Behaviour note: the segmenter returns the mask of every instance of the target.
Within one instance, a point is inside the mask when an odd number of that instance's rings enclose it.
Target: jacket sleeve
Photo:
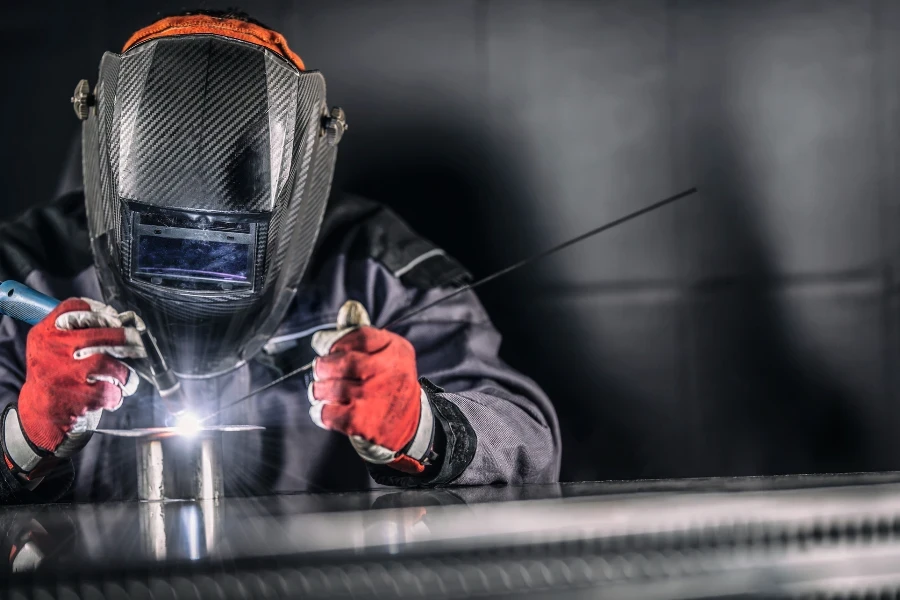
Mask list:
[[[502,337],[490,321],[474,292],[465,292],[389,328],[410,341],[416,349],[418,370],[423,387],[430,400],[444,440],[444,456],[440,457],[438,471],[425,478],[409,477],[385,467],[370,469],[377,482],[389,485],[500,484],[549,483],[558,481],[560,458],[560,440],[557,420],[552,404],[536,383],[504,363],[498,356]],[[376,264],[370,305],[382,308],[376,312],[375,325],[382,326],[453,291],[452,287],[423,288],[404,284],[403,280]]]

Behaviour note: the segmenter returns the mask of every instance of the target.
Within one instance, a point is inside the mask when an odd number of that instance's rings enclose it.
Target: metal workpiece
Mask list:
[[[221,454],[222,448],[222,430],[210,430],[197,435],[175,435],[166,437],[160,431],[136,438],[138,462],[138,497],[142,501],[140,511],[141,533],[145,555],[156,561],[174,558],[186,558],[192,560],[207,556],[216,543],[216,509],[218,500],[224,496]],[[181,506],[177,512],[169,511],[169,518],[179,521],[173,525],[166,522],[168,500],[200,501],[195,507]]]
[[[180,436],[174,436],[165,440],[146,437],[136,439],[138,460],[138,498],[143,501],[186,500],[209,498],[213,499],[221,497],[223,492],[221,465],[218,440],[208,434],[202,438],[190,439]]]
[[[160,482],[162,486],[161,494],[157,494],[157,489],[152,487],[140,489],[138,495],[140,500],[187,500],[216,499],[222,497],[224,492],[221,465],[221,432],[212,431],[194,436],[173,436],[165,439],[137,438],[138,446],[148,446],[159,445],[163,456],[160,462],[143,462],[139,467],[148,467],[154,471],[150,474],[138,473],[138,481]]]
[[[138,499],[144,502],[158,502],[166,500],[217,500],[224,496],[224,490],[222,466],[223,435],[265,429],[259,426],[233,425],[189,428],[181,427],[164,427],[123,430],[97,430],[98,434],[134,438],[136,443]]]
[[[141,501],[159,501],[164,499],[165,495],[163,451],[161,439],[138,438],[137,445],[138,496]]]
[[[221,461],[221,436],[214,437],[203,437],[199,442],[196,455],[192,463],[194,470],[194,478],[192,488],[192,498],[199,500],[216,500],[224,495],[222,466]]]

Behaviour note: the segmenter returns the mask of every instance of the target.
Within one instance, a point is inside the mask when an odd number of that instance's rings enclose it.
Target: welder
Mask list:
[[[133,367],[147,354],[137,330],[146,326],[179,380],[190,411],[215,423],[260,425],[266,429],[223,438],[224,487],[228,495],[463,484],[551,482],[559,476],[559,434],[553,407],[539,387],[497,357],[501,339],[473,292],[463,294],[387,329],[383,325],[446,294],[469,278],[464,268],[381,205],[331,190],[337,147],[349,125],[343,111],[326,104],[324,75],[307,67],[279,33],[238,12],[191,11],[165,18],[133,34],[120,53],[105,53],[95,82],[80,84],[72,100],[83,125],[78,177],[66,179],[56,200],[2,226],[0,237],[0,279],[15,279],[64,302],[33,328],[5,317],[0,324],[0,406],[5,406],[0,429],[4,459],[0,474],[0,502],[9,503],[127,499],[136,495],[133,441],[94,433],[102,420],[104,430],[160,426],[170,417],[156,390]],[[313,369],[228,408],[229,402],[314,359]]]

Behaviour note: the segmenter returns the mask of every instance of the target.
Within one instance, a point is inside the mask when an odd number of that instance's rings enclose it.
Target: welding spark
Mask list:
[[[181,436],[194,437],[200,430],[202,426],[201,421],[197,416],[189,412],[187,412],[177,417],[175,426]]]

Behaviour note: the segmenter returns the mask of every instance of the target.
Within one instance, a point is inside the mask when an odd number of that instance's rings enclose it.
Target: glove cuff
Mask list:
[[[409,473],[416,474],[423,472],[426,466],[432,462],[435,457],[433,450],[434,428],[434,416],[430,401],[424,390],[420,388],[420,413],[418,426],[412,439],[401,451],[392,451],[387,448],[370,442],[358,436],[350,436],[351,443],[359,455],[365,460],[373,464],[387,465],[398,470]]]
[[[419,422],[414,436],[408,445],[400,454],[404,455],[418,462],[425,464],[432,450],[434,433],[434,416],[430,402],[424,390],[420,389],[420,401],[421,405]]]
[[[0,426],[0,433],[2,433],[2,450],[8,466],[11,464],[13,470],[17,473],[31,474],[46,461],[56,463],[56,458],[49,452],[42,450],[31,442],[25,433],[21,423],[16,405],[12,404],[7,407],[3,414]]]
[[[0,444],[7,467],[16,473],[20,473],[30,480],[41,477],[63,460],[80,450],[90,438],[99,420],[101,410],[90,412],[80,418],[70,433],[65,436],[62,444],[53,452],[44,449],[37,445],[28,437],[20,418],[18,405],[14,403],[7,406],[0,419]]]

